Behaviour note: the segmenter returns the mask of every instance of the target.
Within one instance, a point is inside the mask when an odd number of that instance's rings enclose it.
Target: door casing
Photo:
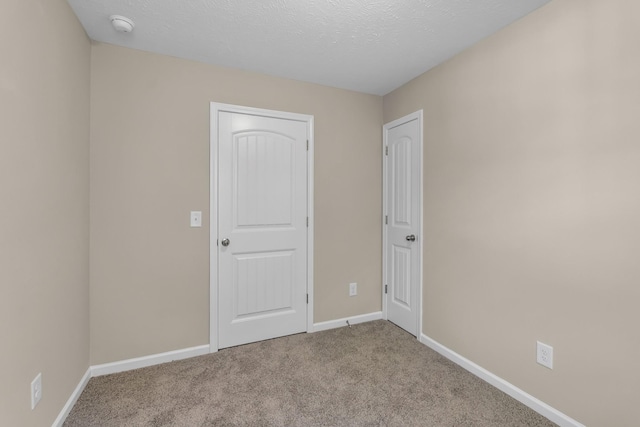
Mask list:
[[[313,279],[314,215],[313,203],[314,197],[314,172],[313,168],[314,162],[314,116],[301,114],[212,102],[210,108],[210,244],[210,352],[217,352],[219,347],[218,338],[218,330],[219,326],[218,317],[218,249],[218,187],[219,183],[217,159],[218,145],[218,115],[221,111],[234,113],[249,114],[293,120],[303,121],[307,123],[308,132],[307,181],[307,209],[309,220],[307,231],[307,292],[308,296],[307,313],[307,332],[311,332],[313,328]]]
[[[388,265],[387,240],[387,228],[385,222],[385,217],[387,213],[388,193],[387,189],[388,179],[388,156],[385,155],[387,144],[388,129],[393,128],[407,122],[414,120],[418,120],[419,178],[417,196],[417,201],[419,209],[419,216],[417,236],[417,245],[419,264],[419,274],[417,286],[415,285],[418,298],[418,305],[416,336],[419,341],[422,334],[423,310],[423,243],[424,239],[423,230],[423,164],[424,160],[423,153],[424,136],[423,135],[423,110],[419,110],[415,112],[388,123],[383,126],[382,156],[383,160],[383,193],[382,232],[383,240],[382,244],[383,252],[383,281],[382,285],[383,319],[388,320],[387,305],[387,299],[389,294],[385,293],[385,289]]]

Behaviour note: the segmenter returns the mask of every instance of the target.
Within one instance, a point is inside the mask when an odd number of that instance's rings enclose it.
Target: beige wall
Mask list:
[[[0,53],[0,282],[0,426],[50,426],[89,367],[89,288],[88,284],[89,210],[89,114],[90,42],[65,0],[5,0],[0,3]],[[30,383],[40,371],[43,377],[43,398],[34,411],[30,410]]]
[[[590,426],[637,426],[637,402],[640,395],[639,342],[640,261],[640,133],[639,108],[640,96],[639,1],[557,0],[444,64],[384,97],[384,122],[424,108],[425,126],[425,226],[424,333],[570,416]],[[536,339],[554,346],[554,370],[549,370],[534,363]]]
[[[213,101],[315,115],[315,318],[317,322],[381,310],[381,239],[379,229],[381,210],[381,145],[382,98],[352,92],[224,68],[102,44],[93,44],[92,53],[91,150],[91,364],[98,364],[209,343],[209,103]],[[189,210],[203,210],[204,228],[189,228]],[[359,296],[348,298],[348,282],[359,282]]]
[[[14,0],[0,4],[0,16],[14,16],[2,26],[0,80],[0,195],[3,201],[0,218],[0,329],[3,342],[0,425],[51,425],[88,366],[208,343],[209,303],[208,243],[209,101],[215,101],[315,115],[316,158],[315,322],[380,310],[380,125],[423,107],[425,113],[425,238],[424,333],[586,425],[634,426],[640,371],[634,363],[640,351],[637,335],[640,228],[638,114],[640,55],[635,43],[640,35],[635,21],[640,5],[630,1],[558,0],[383,98],[378,97],[233,70],[101,44],[91,45],[64,0]],[[553,372],[535,364],[535,340],[553,344],[556,358]],[[29,382],[41,371],[45,396],[36,410],[29,409]],[[199,230],[187,227],[189,210],[203,210],[206,225]],[[347,297],[347,283],[359,282],[359,297]]]

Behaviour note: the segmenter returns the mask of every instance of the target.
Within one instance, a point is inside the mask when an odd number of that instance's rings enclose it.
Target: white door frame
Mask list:
[[[308,134],[307,179],[307,210],[309,221],[307,232],[307,292],[308,296],[307,313],[307,332],[311,332],[313,328],[313,280],[314,216],[313,202],[314,198],[314,119],[313,115],[308,115],[234,105],[221,103],[211,102],[210,109],[210,245],[210,352],[217,352],[219,347],[218,338],[219,323],[218,318],[218,252],[219,248],[217,244],[218,234],[218,169],[217,164],[218,142],[218,112],[226,112],[257,115],[292,120],[303,121],[307,123]]]
[[[388,143],[387,138],[388,129],[392,128],[407,122],[417,119],[418,123],[418,130],[419,172],[418,195],[419,218],[417,235],[418,239],[417,249],[419,252],[419,277],[417,286],[418,304],[418,309],[416,335],[419,341],[422,334],[423,310],[423,243],[423,164],[424,160],[423,153],[423,110],[420,110],[386,124],[383,127],[382,155],[383,161],[383,196],[382,229],[383,240],[382,244],[383,252],[383,277],[382,290],[383,312],[383,319],[388,320],[387,307],[387,296],[385,289],[387,274],[387,260],[388,256],[387,251],[387,228],[385,222],[385,218],[387,214],[387,206],[388,190],[387,192],[388,157],[385,152]]]

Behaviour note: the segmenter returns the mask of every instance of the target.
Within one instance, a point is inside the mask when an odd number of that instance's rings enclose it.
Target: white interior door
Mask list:
[[[218,349],[306,331],[307,327],[307,289],[308,175],[307,164],[309,129],[309,121],[249,113],[217,111],[218,150],[217,165],[218,175],[217,232],[218,334]]]
[[[385,173],[385,221],[384,232],[385,293],[384,297],[387,319],[414,335],[418,335],[419,330],[421,282],[422,238],[421,233],[422,209],[421,204],[422,180],[422,111],[384,125]]]

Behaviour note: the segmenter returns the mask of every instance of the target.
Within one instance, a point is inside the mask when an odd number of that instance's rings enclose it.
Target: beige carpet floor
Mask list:
[[[406,332],[386,321],[377,321],[311,334],[300,334],[223,350],[217,353],[127,372],[92,378],[65,422],[65,426],[385,426],[554,426],[551,422],[423,345]]]

